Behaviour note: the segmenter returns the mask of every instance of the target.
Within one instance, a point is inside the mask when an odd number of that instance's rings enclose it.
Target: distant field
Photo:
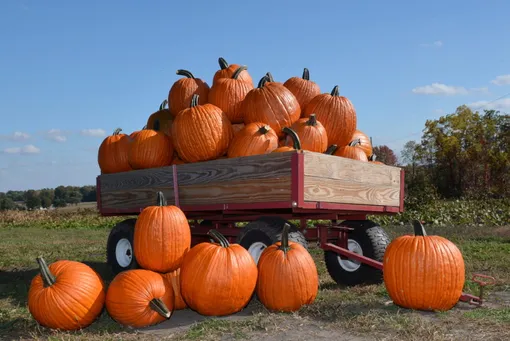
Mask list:
[[[65,207],[55,209],[61,212],[72,212],[76,211],[80,209],[96,209],[97,205],[97,203],[95,202],[82,202],[76,205],[69,205]]]

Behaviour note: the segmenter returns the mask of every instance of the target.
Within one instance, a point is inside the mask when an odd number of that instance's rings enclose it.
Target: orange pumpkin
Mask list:
[[[360,140],[360,143],[356,146],[362,149],[364,149],[363,150],[367,156],[367,157],[371,156],[373,152],[372,149],[372,144],[370,139],[366,134],[359,130],[355,130],[354,134],[352,135],[351,140]]]
[[[174,306],[174,310],[179,310],[186,309],[187,306],[181,294],[180,283],[180,269],[176,270],[162,275],[167,286],[167,290],[171,290],[173,292],[175,299]]]
[[[119,133],[123,130],[121,128],[117,128],[112,134],[104,139],[99,148],[98,155],[98,163],[102,174],[122,172],[133,170],[132,169],[129,163],[128,157],[131,139],[128,135]]]
[[[37,261],[39,265],[40,273],[33,278],[28,292],[28,308],[31,314],[40,325],[50,328],[64,330],[75,330],[87,327],[99,316],[103,308],[105,300],[104,284],[100,276],[91,268],[87,265],[76,261],[60,260],[53,263],[48,267],[43,258],[38,256]]]
[[[199,96],[195,94],[192,98],[190,107],[182,111],[175,119],[172,128],[172,136],[175,147],[181,159],[186,162],[195,162],[213,160],[226,153],[233,136],[233,128],[231,123],[223,111],[219,108],[212,104],[199,105]]]
[[[252,89],[246,96],[243,102],[242,106],[244,114],[244,120],[245,124],[257,122],[268,124],[276,132],[279,137],[283,136],[283,127],[290,126],[299,119],[301,112],[299,105],[295,96],[286,88],[281,83],[275,82],[268,82],[270,78],[266,75],[260,81],[257,88]]]
[[[396,305],[411,309],[445,311],[451,309],[458,301],[461,295],[465,280],[465,266],[462,254],[455,244],[441,236],[427,235],[423,225],[417,221],[413,221],[414,235],[407,235],[396,238],[388,245],[383,258],[383,279],[389,295]]]
[[[327,133],[329,143],[341,146],[347,145],[351,140],[351,138],[356,129],[357,120],[355,108],[348,98],[339,95],[339,87],[335,86],[330,94],[326,93],[315,96],[306,106],[303,116],[308,117],[314,113],[325,128]]]
[[[142,268],[163,273],[173,271],[179,268],[182,262],[184,256],[191,246],[191,232],[187,218],[180,208],[172,205],[168,205],[162,191],[157,192],[157,202],[155,206],[146,206],[139,215],[135,225],[134,238],[134,251],[138,263]]]
[[[296,133],[299,137],[301,144],[302,149],[305,150],[322,153],[325,152],[328,146],[328,140],[326,131],[322,124],[317,120],[315,114],[311,114],[309,118],[302,118],[295,122],[291,127]]]
[[[361,161],[368,162],[368,159],[364,151],[360,148],[356,147],[357,144],[359,144],[359,139],[357,140],[351,141],[348,145],[338,148],[334,154],[334,155],[352,159]]]
[[[254,155],[270,153],[271,152],[278,147],[278,137],[271,127],[262,123],[251,123],[247,125],[235,135],[228,150],[228,157],[230,158]]]
[[[231,78],[238,69],[242,65],[234,64],[229,65],[224,58],[220,57],[218,61],[220,68],[215,74],[213,78],[213,86],[220,78]],[[238,79],[247,83],[253,88],[253,82],[252,78],[246,68],[239,73]]]
[[[233,74],[231,78],[221,78],[216,81],[209,92],[209,97],[208,101],[219,108],[224,112],[232,123],[243,123],[243,118],[241,108],[242,102],[249,91],[253,89],[253,84],[239,79],[239,76],[243,71],[247,69],[246,66],[240,66]]]
[[[244,308],[250,300],[255,289],[258,272],[254,260],[246,249],[238,244],[230,244],[225,237],[215,230],[210,230],[209,234],[217,243],[204,242],[196,245],[187,253],[181,268],[180,279],[182,296],[189,307],[202,315],[211,316],[221,316],[234,314]]]
[[[319,284],[319,279],[317,269],[313,259],[306,249],[300,243],[289,242],[288,237],[290,225],[285,222],[281,238],[281,241],[267,247],[261,254],[258,264],[258,277],[256,290],[257,296],[263,305],[270,310],[277,311],[293,312],[298,310],[304,305],[312,304],[318,294]]]
[[[377,155],[373,154],[368,157],[368,161],[375,164],[379,164],[384,165],[384,163],[380,161],[378,161],[376,160],[376,156]]]
[[[173,157],[174,149],[171,138],[162,132],[149,129],[144,129],[131,135],[133,136],[128,156],[129,163],[133,169],[140,169],[155,168],[170,165]]]
[[[199,95],[199,104],[206,104],[207,102],[210,89],[209,85],[204,81],[199,78],[195,78],[193,74],[189,71],[180,69],[176,73],[177,75],[186,76],[182,78],[174,83],[171,88],[168,96],[169,108],[172,115],[175,116],[181,111],[189,107],[189,104],[194,94]]]
[[[283,85],[290,90],[294,94],[300,105],[302,112],[303,112],[306,106],[313,98],[321,93],[320,88],[318,84],[310,80],[309,75],[309,70],[305,67],[303,71],[302,77],[292,77],[287,80]]]
[[[284,129],[283,127],[283,132],[289,136],[290,136],[293,142],[293,145],[291,146],[286,145],[279,147],[272,152],[286,152],[298,150],[301,150],[301,143],[299,137],[293,129],[286,127]]]
[[[147,128],[152,130],[161,131],[169,136],[171,130],[171,126],[173,119],[173,117],[169,109],[164,107],[168,105],[166,99],[160,104],[159,110],[150,115],[147,122]]]
[[[172,165],[176,165],[185,164],[185,162],[181,159],[180,159],[178,155],[174,155],[172,162]]]
[[[245,124],[244,123],[240,123],[238,124],[233,124],[233,129],[234,135],[245,127]]]
[[[170,317],[173,311],[175,298],[172,290],[167,287],[162,276],[158,273],[143,269],[126,270],[118,274],[109,285],[106,297],[106,307],[109,314],[115,321],[122,325],[136,328],[140,328],[150,326],[162,322]]]

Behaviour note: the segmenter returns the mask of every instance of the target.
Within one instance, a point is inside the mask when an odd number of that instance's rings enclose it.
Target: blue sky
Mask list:
[[[141,128],[167,95],[179,68],[187,69],[210,84],[220,56],[232,63],[247,64],[255,82],[269,70],[279,82],[302,73],[303,66],[309,68],[311,76],[326,93],[338,84],[342,94],[352,101],[357,110],[358,128],[372,136],[375,144],[387,144],[398,153],[407,140],[419,139],[426,119],[435,119],[462,104],[510,111],[510,24],[508,17],[510,2],[506,1],[279,1],[80,1],[47,1],[9,0],[0,3],[0,190],[94,184],[98,172],[97,149],[103,138],[119,126],[127,133]]]

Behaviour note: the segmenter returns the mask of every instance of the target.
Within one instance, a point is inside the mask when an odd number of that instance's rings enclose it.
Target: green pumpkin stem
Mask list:
[[[214,239],[217,243],[226,248],[230,246],[230,244],[228,241],[221,233],[214,229],[210,229],[207,234]]]
[[[239,76],[243,71],[247,70],[247,66],[241,66],[233,73],[232,78],[232,79],[236,79],[237,80]]]
[[[332,89],[331,94],[331,96],[339,96],[339,86],[337,85]]]
[[[264,75],[260,80],[257,87],[260,88],[264,87],[267,82],[270,82],[270,80],[268,76],[266,75]]]
[[[229,66],[228,62],[223,58],[221,56],[218,60],[219,65],[221,70],[227,69]]]
[[[281,238],[281,244],[278,249],[281,250],[286,254],[290,249],[289,242],[289,233],[290,225],[287,223],[285,223],[283,227]]]
[[[301,150],[301,143],[299,137],[296,132],[292,129],[288,127],[284,127],[282,130],[285,134],[290,135],[293,141],[293,148],[296,150]]]
[[[326,151],[323,153],[329,155],[333,155],[337,149],[339,147],[335,144],[332,144],[332,145],[328,147]]]
[[[121,133],[122,129],[120,128],[116,128],[113,133],[114,137],[115,135],[119,135]]]
[[[151,309],[153,310],[163,317],[167,319],[171,317],[171,312],[162,300],[158,298],[155,298],[151,300],[149,304]]]
[[[267,134],[270,130],[271,129],[269,125],[265,125],[261,127],[260,127],[258,131],[261,134]]]
[[[189,71],[187,70],[186,70],[181,69],[177,70],[176,74],[179,75],[184,76],[188,78],[195,79],[194,75]]]
[[[167,201],[163,193],[164,192],[158,191],[157,194],[157,203],[156,201],[157,206],[167,206]]]
[[[168,100],[166,99],[160,104],[159,109],[159,111],[164,110],[168,103]]]
[[[303,72],[302,77],[304,80],[308,80],[310,79],[309,70],[306,68],[304,68]]]
[[[348,146],[353,147],[359,144],[361,145],[361,139],[357,138],[359,139],[355,139],[351,141],[348,145]]]
[[[191,101],[190,107],[192,108],[198,106],[199,104],[199,95],[197,94],[193,94]]]
[[[44,260],[42,256],[40,256],[36,258],[37,263],[38,263],[44,287],[48,287],[56,283],[56,278],[51,272],[48,266]]]
[[[413,224],[414,234],[416,236],[427,236],[427,234],[424,227],[420,221],[416,220],[414,220],[412,224]]]
[[[317,124],[316,114],[311,114],[308,121],[306,123],[307,125],[312,126],[316,126]]]
[[[267,72],[266,75],[268,77],[268,81],[270,82],[274,82],[274,79],[271,73],[269,72]]]

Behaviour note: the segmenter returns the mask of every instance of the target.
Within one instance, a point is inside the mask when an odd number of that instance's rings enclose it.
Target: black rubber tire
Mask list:
[[[136,260],[133,244],[134,236],[134,230],[136,221],[135,217],[131,219],[127,219],[119,223],[113,227],[109,235],[107,243],[107,263],[110,267],[113,274],[115,275],[123,271],[139,268],[139,266]],[[122,267],[118,262],[116,258],[116,247],[118,242],[123,238],[127,239],[131,244],[132,254],[132,258],[130,263],[127,267]]]
[[[374,222],[367,220],[362,220],[358,221],[344,221],[341,225],[355,229],[349,233],[349,238],[356,241],[362,248],[363,255],[372,259],[382,262],[387,245],[390,243],[390,238],[382,228]],[[338,260],[338,254],[332,251],[325,251],[324,256],[326,265],[328,272],[335,282],[342,285],[351,286],[363,284],[374,284],[381,283],[383,279],[382,275],[382,271],[362,263],[360,267],[356,270],[351,272],[344,269],[340,264]]]

